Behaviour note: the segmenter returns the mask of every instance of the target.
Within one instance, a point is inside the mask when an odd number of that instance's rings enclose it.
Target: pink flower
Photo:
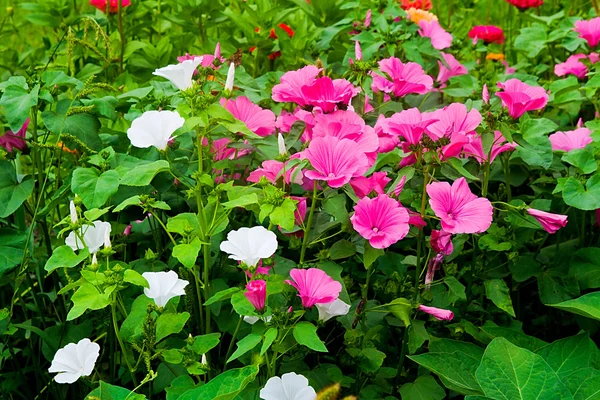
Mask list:
[[[439,68],[439,72],[436,80],[442,84],[444,84],[451,78],[456,76],[463,75],[468,73],[468,71],[453,55],[442,52],[441,54],[444,59],[446,63],[450,68],[449,70],[441,61],[438,61]]]
[[[508,0],[506,1],[515,6],[520,10],[523,11],[529,8],[535,8],[539,7],[543,4],[543,0]]]
[[[437,119],[429,118],[427,113],[421,113],[418,108],[411,108],[394,114],[388,119],[384,127],[389,133],[400,137],[404,139],[403,148],[407,153],[411,150],[408,148],[412,145],[416,145],[420,144],[421,139],[424,133],[428,133],[428,127],[438,121]]]
[[[338,188],[349,182],[352,177],[359,176],[363,174],[368,168],[368,160],[364,153],[360,151],[359,145],[354,141],[347,139],[339,139],[336,137],[328,136],[326,137],[318,137],[312,140],[309,146],[304,152],[306,158],[308,159],[315,170],[304,171],[304,175],[309,179],[326,181],[333,188]]]
[[[380,114],[378,118],[374,128],[377,135],[379,143],[378,152],[382,153],[391,151],[399,145],[400,141],[398,134],[390,129],[388,123],[388,119],[383,115],[385,114]]]
[[[311,105],[315,107],[319,107],[323,113],[329,113],[336,110],[338,104],[342,104],[346,105],[350,104],[351,99],[359,93],[360,89],[356,88],[348,81],[344,79],[337,79],[333,80],[329,77],[325,76],[317,79],[309,85],[302,86],[301,91],[306,105]]]
[[[490,226],[492,221],[493,207],[488,199],[478,197],[472,193],[465,178],[462,177],[453,182],[452,186],[446,182],[435,182],[428,185],[426,190],[430,198],[429,203],[436,216],[441,219],[442,229],[447,232],[455,234],[464,233],[480,233],[486,231]]]
[[[374,72],[370,73],[373,77],[372,91],[377,92],[392,93],[397,97],[402,97],[408,94],[424,94],[429,92],[433,86],[433,79],[425,73],[421,65],[413,62],[409,62],[405,64],[399,59],[395,57],[392,57],[379,61],[379,70],[388,75],[392,82]]]
[[[338,298],[343,286],[338,282],[334,280],[323,271],[317,268],[310,268],[308,269],[293,269],[289,272],[292,279],[284,281],[298,290],[300,299],[301,298],[303,307],[309,308],[317,304],[326,304],[334,301]]]
[[[219,161],[227,159],[233,160],[248,154],[250,153],[250,149],[238,149],[227,147],[233,141],[228,138],[223,138],[215,140],[212,144],[211,152],[215,161]],[[204,146],[208,145],[208,141],[204,139],[203,144]]]
[[[510,75],[515,73],[516,72],[516,68],[510,67],[507,61],[505,60],[500,61],[505,68],[505,75]]]
[[[366,14],[366,15],[364,23],[364,27],[367,28],[370,26],[372,17],[372,13],[371,9],[369,9]]]
[[[463,151],[465,155],[474,157],[481,165],[489,161],[490,165],[498,155],[506,151],[512,151],[518,146],[513,143],[508,143],[500,131],[495,131],[495,135],[490,154],[485,154],[483,147],[482,137],[478,136],[469,143],[464,146]]]
[[[598,53],[592,52],[594,53],[590,53],[588,57],[591,63],[594,64],[600,61],[600,55]]]
[[[355,177],[350,181],[350,185],[353,189],[358,198],[362,198],[367,196],[373,192],[380,194],[384,193],[384,189],[387,184],[392,180],[387,177],[387,172],[375,172],[372,176],[368,178],[363,176]]]
[[[453,251],[452,234],[443,230],[432,230],[430,241],[430,244],[433,250],[437,253],[441,253],[445,255],[450,255]]]
[[[384,249],[404,238],[407,234],[409,230],[409,216],[407,210],[397,201],[384,194],[379,194],[378,197],[372,199],[367,197],[361,199],[354,208],[355,212],[351,219],[352,224],[355,230],[363,237],[368,240],[372,247],[380,249]]]
[[[590,20],[580,20],[575,22],[575,26],[573,30],[579,33],[579,37],[585,39],[588,43],[591,48],[597,46],[600,41],[600,17],[597,17]]]
[[[266,293],[266,282],[263,280],[251,280],[246,286],[246,292],[243,292],[245,296],[260,314],[265,309]]]
[[[419,213],[411,210],[408,210],[409,219],[408,224],[417,227],[418,229],[422,229],[423,227],[427,226],[427,224]]]
[[[561,228],[566,226],[568,217],[565,215],[555,214],[546,212],[531,208],[527,208],[527,212],[537,220],[548,233],[553,234]]]
[[[132,229],[132,225],[130,223],[125,229],[123,233],[124,236],[129,236],[131,233]]]
[[[482,99],[485,104],[489,104],[490,96],[487,84],[485,84],[483,85],[482,94]]]
[[[28,117],[25,122],[21,128],[15,133],[11,131],[5,132],[0,138],[0,146],[5,148],[7,152],[11,153],[15,148],[22,151],[26,148],[27,144],[25,140],[24,140],[30,120]]]
[[[588,57],[583,54],[577,54],[575,55],[571,55],[564,63],[556,64],[554,69],[554,73],[558,76],[563,76],[571,74],[575,76],[580,79],[584,78],[588,72],[588,69],[586,65],[579,60],[584,59]]]
[[[181,63],[187,60],[193,60],[198,57],[202,57],[202,61],[200,65],[203,67],[207,68],[209,67],[215,70],[221,69],[221,65],[215,65],[214,61],[217,60],[222,64],[227,60],[221,56],[220,49],[220,43],[216,44],[214,55],[207,54],[203,55],[191,55],[187,53],[183,56],[178,56],[177,59],[178,62]],[[194,75],[195,75],[199,72],[195,70]]]
[[[296,208],[294,212],[295,224],[298,226],[302,226],[307,212],[307,197],[291,196],[289,197],[293,200],[295,200],[298,202]]]
[[[90,0],[89,4],[103,12],[106,12],[107,8],[107,4],[109,7],[109,13],[118,13],[118,0],[110,0],[109,5],[106,0]],[[131,3],[130,0],[121,0],[121,7],[125,7],[130,6]]]
[[[552,148],[555,151],[563,151],[568,152],[575,149],[581,149],[593,142],[590,129],[583,127],[571,131],[563,132],[557,132],[549,136]]]
[[[272,268],[272,264],[265,267],[263,267],[263,263],[262,259],[258,261],[254,275],[269,275],[270,269]],[[250,270],[246,270],[245,272],[248,277],[248,278],[252,279],[253,275],[253,274]],[[238,259],[238,265],[241,265],[242,261]]]
[[[307,104],[302,93],[302,87],[312,84],[316,79],[317,76],[322,70],[313,65],[309,65],[298,70],[286,72],[280,79],[280,83],[274,86],[272,90],[272,99],[277,102],[294,102],[303,107]]]
[[[287,163],[274,160],[267,160],[262,163],[262,168],[257,168],[250,173],[247,179],[250,182],[259,182],[261,177],[265,177],[270,182],[274,184],[281,178],[285,169],[285,180],[286,184],[295,183],[302,186],[303,181],[302,176],[303,178],[302,172],[295,167],[291,168],[285,168]]]
[[[393,195],[398,198],[401,194],[404,188],[407,179],[405,174],[400,180],[396,186],[393,190]]]
[[[417,30],[420,36],[430,38],[432,45],[435,49],[440,50],[450,47],[452,43],[452,35],[446,31],[442,28],[437,20],[428,21],[426,20],[421,20],[418,24],[421,29]]]
[[[432,307],[426,306],[422,304],[418,306],[419,310],[424,312],[433,316],[437,319],[441,321],[442,320],[450,321],[453,319],[454,315],[453,311]]]
[[[469,112],[463,103],[453,103],[443,108],[429,113],[424,113],[424,120],[434,120],[436,121],[427,128],[430,137],[434,140],[438,140],[443,137],[450,137],[454,134],[459,134],[464,136],[475,134],[475,130],[480,124],[482,120],[482,116],[478,110],[473,108]]]
[[[473,39],[473,42],[476,43],[479,39],[483,40],[486,44],[492,43],[503,44],[505,39],[502,29],[498,27],[494,26],[475,26],[469,31],[468,36]]]
[[[275,115],[271,110],[263,109],[259,106],[251,102],[247,97],[241,96],[234,100],[231,99],[227,100],[223,98],[221,100],[221,105],[227,109],[235,118],[245,123],[248,129],[260,136],[265,137],[271,135],[275,130]]]
[[[547,93],[542,87],[530,86],[517,79],[512,78],[503,83],[499,82],[498,86],[505,91],[497,92],[496,95],[501,98],[503,106],[507,108],[511,117],[516,119],[522,116],[525,112],[544,108],[548,101],[549,97]]]
[[[362,54],[362,50],[360,44],[360,43],[357,39],[355,42],[355,57],[357,61],[363,60],[362,59],[363,55]]]

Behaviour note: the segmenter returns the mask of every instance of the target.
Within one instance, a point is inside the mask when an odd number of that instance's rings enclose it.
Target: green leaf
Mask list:
[[[239,369],[234,369],[226,371],[199,388],[187,391],[176,400],[196,400],[200,399],[223,400],[233,400],[249,383],[254,381],[259,371],[259,368],[256,364]]]
[[[486,349],[480,365],[476,372],[477,379],[486,396],[496,399],[504,399],[511,400],[524,399],[565,400],[573,398],[567,389],[550,366],[546,363],[542,357],[525,349],[519,348],[503,338],[495,338]]]
[[[58,268],[71,268],[76,266],[88,257],[89,253],[87,249],[80,250],[80,254],[76,254],[72,249],[72,248],[66,245],[58,247],[54,249],[51,257],[47,261],[44,268],[47,272],[51,272]]]
[[[553,155],[550,140],[545,136],[540,137],[533,137],[526,141],[518,141],[519,146],[515,150],[512,157],[520,158],[528,165],[534,167],[540,167],[547,169],[552,165]]]
[[[595,288],[600,288],[600,248],[595,248],[591,247],[589,248],[584,248],[579,250],[571,257],[569,274],[574,276],[578,280],[580,288],[583,290]]]
[[[258,198],[256,193],[252,193],[250,194],[241,196],[234,200],[228,201],[221,204],[224,209],[229,209],[237,207],[244,207],[249,205],[258,204]]]
[[[408,337],[408,346],[409,354],[413,354],[430,338],[428,333],[425,327],[425,321],[417,320],[413,320],[411,325],[409,326]]]
[[[600,371],[593,368],[584,368],[570,375],[563,381],[569,390],[573,395],[574,400],[595,400],[599,398],[600,394]]]
[[[565,184],[563,191],[563,199],[567,205],[569,205],[581,210],[587,210],[585,211],[594,210],[600,208],[600,174],[595,174],[586,183],[585,189],[581,182],[574,177],[570,177]]]
[[[365,244],[365,249],[364,254],[363,263],[366,269],[368,269],[378,258],[384,254],[384,252],[382,249],[378,249],[374,248],[367,242]]]
[[[5,116],[10,128],[13,132],[17,132],[24,124],[30,113],[31,108],[38,104],[38,95],[40,87],[38,84],[29,92],[23,87],[15,85],[10,85],[5,88],[2,96],[0,99],[0,106],[4,107]]]
[[[143,325],[147,315],[148,304],[153,304],[153,300],[142,294],[135,299],[132,305],[129,313],[121,325],[120,332],[122,339],[130,343],[133,343],[140,338],[143,332]]]
[[[235,360],[250,351],[254,349],[262,340],[262,335],[258,334],[251,333],[236,343],[237,349],[230,357],[226,362],[227,363]]]
[[[437,383],[433,377],[428,375],[418,377],[413,383],[407,383],[401,386],[399,391],[403,400],[443,400],[446,396],[445,390]]]
[[[165,312],[160,314],[156,321],[156,343],[168,336],[172,334],[181,332],[181,331],[190,317],[190,314],[187,312],[179,313]]]
[[[77,289],[71,298],[73,305],[67,316],[67,322],[75,319],[82,315],[87,310],[98,310],[104,308],[110,304],[110,293],[102,293],[92,284],[86,282]]]
[[[172,254],[176,259],[188,269],[192,269],[194,266],[201,248],[201,242],[196,236],[191,243],[185,244],[179,244],[174,246]]]
[[[549,306],[553,307],[589,318],[600,320],[600,291],[598,292],[589,293],[578,298],[561,302],[556,304],[546,304]]]
[[[126,269],[124,273],[123,280],[125,282],[133,284],[134,285],[149,288],[149,284],[145,278],[140,274],[134,270],[130,269]]]
[[[218,292],[216,293],[207,300],[204,304],[204,306],[208,306],[220,301],[227,299],[228,299],[234,294],[241,291],[241,289],[237,287],[233,287]]]
[[[532,139],[545,136],[547,134],[555,131],[559,127],[554,122],[546,118],[541,118],[537,119],[522,119],[520,125],[520,130],[524,140],[528,141],[528,142]]]
[[[474,181],[479,181],[480,179],[472,174],[466,169],[464,168],[463,163],[460,159],[452,157],[448,159],[448,164],[453,168],[462,176]]]
[[[145,400],[146,396],[139,394],[134,393],[129,389],[109,384],[101,380],[99,387],[95,389],[86,396],[85,400]]]
[[[465,286],[461,283],[453,276],[448,276],[444,278],[444,282],[448,287],[449,291],[449,295],[450,295],[453,303],[459,300],[466,301],[467,299],[465,291]]]
[[[315,351],[322,352],[328,352],[328,351],[324,344],[320,339],[316,332],[317,332],[317,328],[309,322],[304,321],[299,323],[294,327],[293,331],[293,335],[296,340],[299,344],[303,345]]]
[[[4,228],[0,228],[0,277],[8,273],[16,266],[20,264],[22,260],[27,239],[27,233]]]
[[[273,343],[277,337],[278,333],[278,329],[276,328],[269,328],[265,334],[264,337],[263,345],[261,346],[260,355],[263,356],[267,351]]]
[[[101,208],[113,195],[117,193],[119,185],[119,176],[117,172],[113,170],[106,171],[99,176],[99,171],[93,168],[78,168],[74,171],[71,184],[73,193],[77,194],[82,200],[84,205],[88,208]]]
[[[242,316],[251,316],[255,315],[255,308],[244,295],[242,291],[239,291],[231,296],[231,302],[232,306],[236,312],[238,314]]]
[[[514,47],[526,53],[527,57],[531,59],[535,57],[543,50],[548,39],[547,34],[548,27],[545,24],[535,23],[532,26],[520,29],[520,34],[514,39]]]
[[[360,370],[366,373],[374,373],[378,371],[381,367],[387,355],[375,348],[365,348],[360,351],[359,363],[358,366]]]
[[[87,146],[93,150],[98,151],[102,150],[103,146],[98,134],[101,125],[99,121],[95,116],[88,114],[76,114],[68,116],[63,115],[59,115],[52,111],[47,111],[42,114],[42,120],[49,131],[55,134],[69,134],[74,136]]]
[[[444,90],[444,93],[450,96],[455,97],[469,97],[476,93],[480,93],[481,89],[480,85],[476,78],[468,74],[456,76],[450,78],[447,86]]]
[[[198,218],[196,214],[188,213],[183,213],[170,218],[167,223],[167,228],[169,232],[177,233],[183,236],[185,235],[194,234],[197,236],[201,236],[201,232],[198,221]]]
[[[563,382],[572,374],[580,370],[596,365],[600,359],[600,352],[594,342],[590,338],[588,332],[556,341],[538,350],[537,354],[543,358]]]
[[[336,260],[346,258],[351,256],[356,253],[356,245],[348,240],[342,239],[333,244],[329,250],[329,253],[332,260]]]
[[[585,174],[590,174],[596,171],[598,164],[595,159],[594,154],[592,150],[587,148],[581,149],[575,149],[570,151],[562,156],[562,161],[570,164],[578,168]]]
[[[387,307],[393,315],[400,319],[404,324],[407,327],[411,325],[411,318],[410,316],[413,310],[412,303],[408,300],[404,298],[397,298],[388,304]]]
[[[115,208],[114,208],[113,212],[119,212],[130,206],[141,206],[140,202],[141,203],[139,195],[135,195],[135,196],[130,197],[123,201]]]
[[[192,349],[195,353],[200,355],[206,353],[218,345],[220,341],[221,333],[212,333],[210,334],[201,335],[195,337],[193,342]]]
[[[504,280],[502,279],[493,279],[491,280],[487,280],[484,282],[486,293],[486,297],[492,301],[495,305],[506,312],[513,317],[515,317],[512,301],[510,297],[510,292]]]
[[[171,383],[170,386],[165,389],[166,393],[166,400],[177,400],[186,392],[192,390],[196,388],[196,384],[194,380],[188,375],[177,376]]]
[[[294,223],[295,219],[294,214],[296,210],[296,206],[294,201],[290,198],[286,198],[281,205],[273,208],[273,209],[269,214],[269,219],[272,224],[281,226],[283,229],[290,230],[294,228]]]
[[[521,347],[534,352],[547,345],[548,343],[535,337],[527,335],[520,331],[504,327],[492,326],[485,325],[480,328],[483,333],[488,335],[491,339],[499,337],[503,337],[504,338],[516,346]]]
[[[14,165],[9,161],[2,160],[4,161],[0,161],[0,218],[4,218],[7,217],[16,211],[29,197],[32,194],[34,186],[34,180],[30,178],[26,178],[21,182],[19,182]]]
[[[148,164],[141,165],[127,172],[121,179],[120,184],[128,186],[145,186],[149,185],[157,174],[171,170],[170,169],[170,164],[165,160],[159,160]]]

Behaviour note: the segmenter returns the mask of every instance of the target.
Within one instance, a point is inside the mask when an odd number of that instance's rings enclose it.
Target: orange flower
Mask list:
[[[413,22],[417,24],[421,21],[424,20],[430,22],[438,19],[436,15],[430,12],[421,9],[411,8],[405,11],[408,15],[408,18]]]
[[[505,58],[504,54],[500,53],[488,53],[486,56],[486,60],[501,61],[505,59]]]
[[[57,144],[57,147],[63,151],[72,154],[76,154],[78,153],[76,149],[69,149],[69,148],[65,146],[63,142],[59,141]]]

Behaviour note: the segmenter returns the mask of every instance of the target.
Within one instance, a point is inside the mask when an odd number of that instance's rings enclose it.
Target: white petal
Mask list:
[[[288,399],[301,400],[307,400],[316,398],[316,393],[312,390],[315,394],[314,398],[303,396],[305,397],[299,397],[296,395],[303,391],[307,391],[305,389],[309,388],[309,383],[307,378],[302,375],[297,374],[293,372],[284,374],[281,378],[283,389],[286,394]],[[311,393],[309,389],[308,393]]]
[[[160,307],[164,307],[171,298],[186,294],[185,293],[184,288],[190,283],[187,281],[178,279],[178,274],[174,271],[170,271],[166,272],[146,272],[141,275],[148,281],[149,288],[144,288],[144,294],[148,297],[154,300],[155,304]]]
[[[54,379],[57,383],[61,384],[68,383],[66,384],[71,384],[75,382],[82,376],[80,372],[75,373],[67,372],[57,374]]]
[[[243,320],[251,325],[256,324],[254,323],[258,322],[259,318],[254,316],[245,316],[244,315]]]
[[[278,145],[279,153],[280,155],[284,155],[288,153],[287,152],[284,138],[283,137],[279,131],[278,136]]]
[[[185,123],[185,119],[180,116],[178,112],[174,111],[153,111],[145,111],[141,116],[134,120],[131,126],[127,131],[127,135],[131,142],[132,146],[140,148],[147,148],[153,146],[160,150],[165,150],[167,147],[172,134]]]
[[[236,231],[229,231],[227,238],[228,240],[221,243],[220,248],[223,251],[230,254],[229,258],[242,261],[249,266],[254,267],[261,258],[266,258],[272,256],[277,249],[278,245],[276,235],[272,232],[261,226],[257,226],[252,228],[241,228]]]
[[[225,89],[231,91],[233,90],[235,73],[235,64],[231,61],[229,68],[227,76],[225,85]]]
[[[155,70],[153,74],[167,79],[173,83],[178,89],[185,90],[193,86],[192,76],[202,61],[202,57],[197,57],[192,60],[183,61],[182,63],[169,65],[165,67]]]
[[[349,312],[350,306],[338,298],[334,301],[329,303],[323,304],[316,304],[319,314],[319,319],[325,322],[334,317],[345,315]]]
[[[67,237],[65,240],[65,244],[70,247],[74,251],[83,249],[85,247],[79,238],[75,233],[76,232],[71,232]]]
[[[282,381],[280,377],[271,377],[266,383],[264,388],[260,390],[260,398],[264,400],[289,400],[284,391]]]
[[[70,218],[72,223],[76,223],[78,219],[78,217],[75,206],[74,201],[71,200],[70,203],[69,208],[70,206]]]

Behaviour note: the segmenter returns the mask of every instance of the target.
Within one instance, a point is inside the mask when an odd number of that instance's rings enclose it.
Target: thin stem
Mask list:
[[[301,253],[299,263],[301,265],[304,263],[305,255],[309,239],[309,234],[312,223],[315,208],[316,208],[317,181],[314,181],[313,187],[313,191],[311,205],[307,222],[306,226],[304,230],[304,235],[301,249]]]
[[[126,39],[124,34],[122,18],[122,0],[118,1],[118,29],[120,37],[120,55],[119,59],[120,63],[120,72],[123,73],[123,62],[125,47],[125,41]]]
[[[153,215],[155,220],[158,222],[167,234],[173,245],[176,246],[177,244],[174,238],[168,230],[167,228],[161,219],[153,212],[151,212],[151,215]]]
[[[116,311],[116,294],[113,294],[112,298],[111,309],[113,326],[117,340],[119,344],[127,365],[129,371],[131,375],[132,380],[135,386],[138,386],[137,381],[134,374],[134,371],[131,366],[127,354],[126,349],[123,342],[119,332]]]
[[[243,316],[240,316],[238,323],[234,332],[226,354],[225,361],[226,363],[229,358],[233,349],[233,346],[243,320]],[[223,371],[224,372],[227,368],[227,364],[225,364]]]

